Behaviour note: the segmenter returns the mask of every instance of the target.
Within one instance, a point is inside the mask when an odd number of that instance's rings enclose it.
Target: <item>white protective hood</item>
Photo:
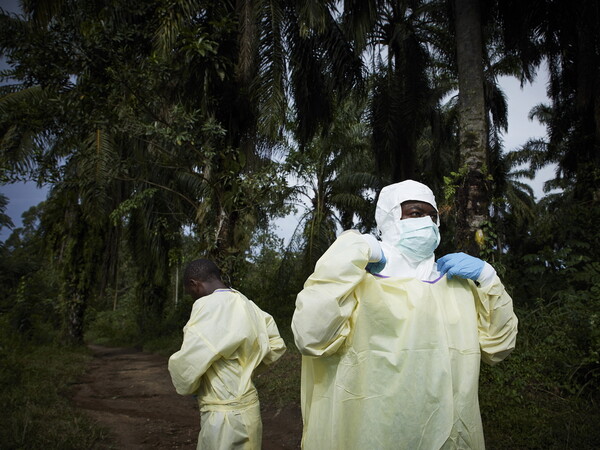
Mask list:
[[[402,216],[401,204],[409,200],[425,202],[431,205],[438,210],[434,195],[430,188],[423,184],[412,180],[405,181],[386,186],[381,190],[376,207],[375,216],[378,229],[381,235],[382,248],[388,262],[380,275],[407,278],[417,278],[423,280],[432,280],[438,277],[437,268],[435,262],[435,255],[421,261],[415,260],[404,254],[395,246],[401,234],[398,224]],[[436,225],[439,225],[439,217]]]

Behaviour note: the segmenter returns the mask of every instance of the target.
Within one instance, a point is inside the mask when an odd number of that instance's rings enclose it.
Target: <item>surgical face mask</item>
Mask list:
[[[433,222],[430,217],[425,217],[400,220],[397,224],[399,233],[399,238],[395,245],[402,253],[416,260],[420,261],[432,256],[440,241],[440,236],[438,228]]]

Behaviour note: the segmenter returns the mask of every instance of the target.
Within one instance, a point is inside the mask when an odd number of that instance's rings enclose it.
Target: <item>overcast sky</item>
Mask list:
[[[500,78],[500,84],[508,99],[508,132],[504,137],[504,148],[509,151],[524,144],[528,139],[536,137],[544,137],[546,133],[544,128],[536,122],[528,120],[528,114],[532,107],[547,100],[545,87],[547,82],[547,76],[545,71],[541,71],[533,85],[526,85],[522,90],[517,79],[506,77]],[[24,211],[44,200],[47,193],[47,187],[37,188],[35,183],[18,183],[16,184],[0,186],[0,192],[8,197],[9,201],[6,211],[13,221],[16,228],[22,225],[21,216]],[[547,168],[539,173],[532,185],[537,199],[541,198],[544,194],[542,188],[545,181],[553,177],[553,168]],[[287,240],[297,225],[297,220],[294,216],[286,219],[278,220],[275,225],[279,228],[279,234]],[[0,5],[5,11],[14,12],[18,11],[18,0],[0,0]],[[5,228],[0,231],[0,240],[5,240],[11,232]],[[6,68],[4,61],[0,60],[0,69]]]

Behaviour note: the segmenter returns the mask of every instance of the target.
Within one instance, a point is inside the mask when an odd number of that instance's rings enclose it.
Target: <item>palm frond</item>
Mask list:
[[[253,77],[257,62],[258,34],[257,20],[258,21],[257,1],[243,1],[237,3],[237,15],[239,19],[239,54],[237,66],[238,77],[244,85],[248,85]]]
[[[486,97],[485,101],[488,106],[492,121],[491,126],[492,124],[493,129],[499,132],[508,130],[508,105],[506,96],[500,87],[496,82],[491,82],[486,78],[484,91]]]
[[[160,54],[167,55],[174,46],[184,26],[197,16],[203,13],[202,2],[198,0],[174,0],[164,4],[159,12],[160,22],[155,33],[154,40],[155,47]]]
[[[280,1],[260,2],[259,19],[262,23],[258,43],[259,73],[256,87],[259,116],[258,124],[260,132],[271,139],[279,138],[286,115],[287,103],[285,92],[286,70],[283,37],[283,27],[285,23],[285,12]]]
[[[67,181],[72,184],[78,194],[85,220],[91,223],[103,220],[112,212],[113,206],[110,200],[110,186],[114,180],[119,166],[118,156],[114,148],[114,141],[101,129],[96,129],[83,144],[79,152],[69,159],[65,166],[65,173],[69,177]]]
[[[39,86],[35,86],[27,88],[22,85],[5,85],[0,88],[0,115],[9,114],[13,109],[18,107],[22,108],[26,105],[31,105],[37,103],[44,102],[47,98],[45,91]]]
[[[24,13],[31,16],[37,24],[44,26],[50,22],[61,10],[65,4],[65,0],[21,0],[21,6]]]

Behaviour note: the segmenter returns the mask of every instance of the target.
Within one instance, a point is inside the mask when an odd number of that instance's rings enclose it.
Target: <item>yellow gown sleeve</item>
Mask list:
[[[336,353],[350,332],[349,319],[358,302],[353,294],[354,288],[367,276],[372,276],[365,271],[369,257],[370,249],[368,244],[357,231],[349,231],[342,234],[323,255],[317,262],[314,272],[307,280],[302,291],[297,295],[296,306],[292,321],[292,328],[296,345],[303,355],[314,356],[324,356]]]
[[[232,306],[231,299],[226,298],[216,301],[211,295],[197,301],[193,308],[190,319],[184,328],[184,336],[181,349],[169,358],[168,367],[172,380],[177,392],[182,395],[194,394],[198,390],[202,377],[213,363],[222,357],[227,358],[233,354],[243,340],[247,325],[243,315]]]
[[[262,361],[265,365],[269,365],[276,361],[284,354],[286,350],[286,346],[283,340],[280,336],[277,326],[272,316],[267,313],[264,313],[265,322],[269,339],[269,345],[270,349]]]
[[[514,313],[512,299],[506,291],[498,276],[495,276],[493,281],[488,286],[477,288],[473,282],[471,284],[476,300],[476,308],[478,316],[478,329],[482,360],[489,365],[493,365],[503,360],[514,350],[518,328],[518,319]]]
[[[268,349],[260,363],[256,368],[254,373],[257,374],[263,373],[271,365],[279,359],[280,359],[287,349],[284,341],[280,336],[276,323],[271,315],[261,310],[265,323],[268,339]]]
[[[204,336],[192,329],[187,329],[184,335],[184,340],[181,349],[169,358],[168,367],[172,380],[174,386],[178,394],[185,395],[193,394],[199,389],[201,378],[214,361],[220,357],[219,352]]]

